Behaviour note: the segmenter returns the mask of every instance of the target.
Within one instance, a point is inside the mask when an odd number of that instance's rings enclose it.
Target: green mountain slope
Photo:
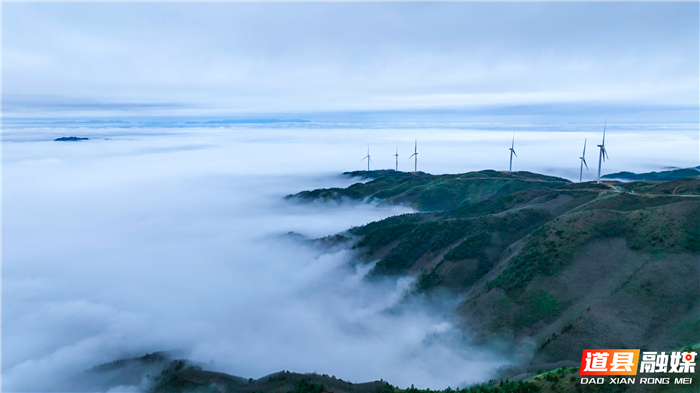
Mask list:
[[[376,262],[368,277],[414,275],[417,279],[415,291],[430,295],[447,291],[464,297],[457,311],[464,321],[463,328],[470,331],[482,343],[505,340],[533,345],[533,362],[539,363],[579,359],[583,348],[644,348],[664,350],[700,341],[700,178],[686,178],[665,182],[603,183],[571,183],[561,179],[523,172],[511,174],[492,171],[483,171],[464,174],[439,176],[390,172],[375,175],[373,180],[344,189],[319,190],[288,197],[303,200],[346,198],[384,203],[406,203],[420,212],[390,218],[348,230],[344,235],[353,238],[358,260]]]
[[[700,314],[700,255],[700,201],[683,201],[661,206],[630,211],[590,210],[565,215],[549,222],[528,236],[519,251],[504,259],[499,270],[493,271],[460,307],[459,313],[467,320],[476,322],[472,327],[483,341],[498,335],[516,339],[533,338],[538,342],[537,355],[540,361],[576,359],[584,348],[666,348],[699,341]]]

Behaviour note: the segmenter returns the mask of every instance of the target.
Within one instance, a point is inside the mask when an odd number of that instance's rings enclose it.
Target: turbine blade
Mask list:
[[[603,143],[602,143],[604,146],[605,134],[607,122],[607,118],[606,118],[604,126],[604,127]]]
[[[589,170],[589,169],[585,160],[584,158],[583,160],[582,160],[587,170]]]
[[[583,153],[584,158],[585,156],[586,147],[587,139],[585,139],[584,144]]]
[[[517,156],[517,155],[514,149],[513,151],[512,151],[515,156],[516,158]]]

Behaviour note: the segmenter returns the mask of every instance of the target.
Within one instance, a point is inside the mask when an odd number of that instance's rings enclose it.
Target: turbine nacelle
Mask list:
[[[602,159],[602,161],[605,162],[607,158],[608,161],[609,159],[607,152],[607,151],[604,145],[596,145],[600,148]]]

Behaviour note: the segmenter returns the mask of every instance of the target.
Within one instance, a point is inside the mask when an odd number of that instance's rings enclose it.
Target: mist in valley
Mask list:
[[[339,175],[344,170],[362,170],[362,137],[372,138],[373,167],[390,167],[393,140],[402,141],[400,153],[411,146],[404,130],[303,130],[237,128],[212,130],[194,129],[177,131],[81,129],[92,140],[76,143],[54,143],[48,133],[43,141],[32,140],[39,132],[18,133],[3,145],[4,185],[3,348],[3,388],[8,391],[49,391],[69,377],[98,364],[162,350],[181,350],[189,359],[206,364],[206,368],[254,379],[281,370],[324,373],[355,382],[383,379],[400,386],[440,388],[484,381],[499,367],[519,361],[521,355],[471,346],[467,335],[457,329],[451,307],[456,299],[446,299],[440,308],[410,296],[412,278],[371,282],[362,279],[372,265],[355,262],[352,249],[339,247],[322,249],[299,240],[323,237],[393,215],[411,212],[411,208],[363,203],[290,203],[283,196],[308,189],[347,186],[359,180]],[[419,169],[440,173],[479,168],[478,158],[495,168],[504,163],[508,147],[499,146],[509,133],[439,131],[421,133]],[[527,162],[530,170],[565,176],[571,168],[552,173],[545,170],[562,162],[558,155],[532,155],[527,150],[551,142],[555,135],[575,142],[584,134],[530,132],[531,140],[519,141],[518,167]],[[645,133],[627,143],[653,150]],[[674,162],[669,148],[667,155],[653,157],[659,162]],[[611,132],[609,154],[618,154]],[[401,170],[413,163],[401,156]],[[76,131],[55,129],[51,133]]]

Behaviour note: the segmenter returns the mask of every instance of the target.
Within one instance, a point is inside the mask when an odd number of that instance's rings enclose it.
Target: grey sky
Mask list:
[[[698,3],[686,3],[204,3],[4,3],[3,8],[3,100],[5,116],[39,117],[78,116],[163,115],[207,116],[340,111],[435,110],[514,105],[642,105],[656,107],[692,108],[698,106]]]

